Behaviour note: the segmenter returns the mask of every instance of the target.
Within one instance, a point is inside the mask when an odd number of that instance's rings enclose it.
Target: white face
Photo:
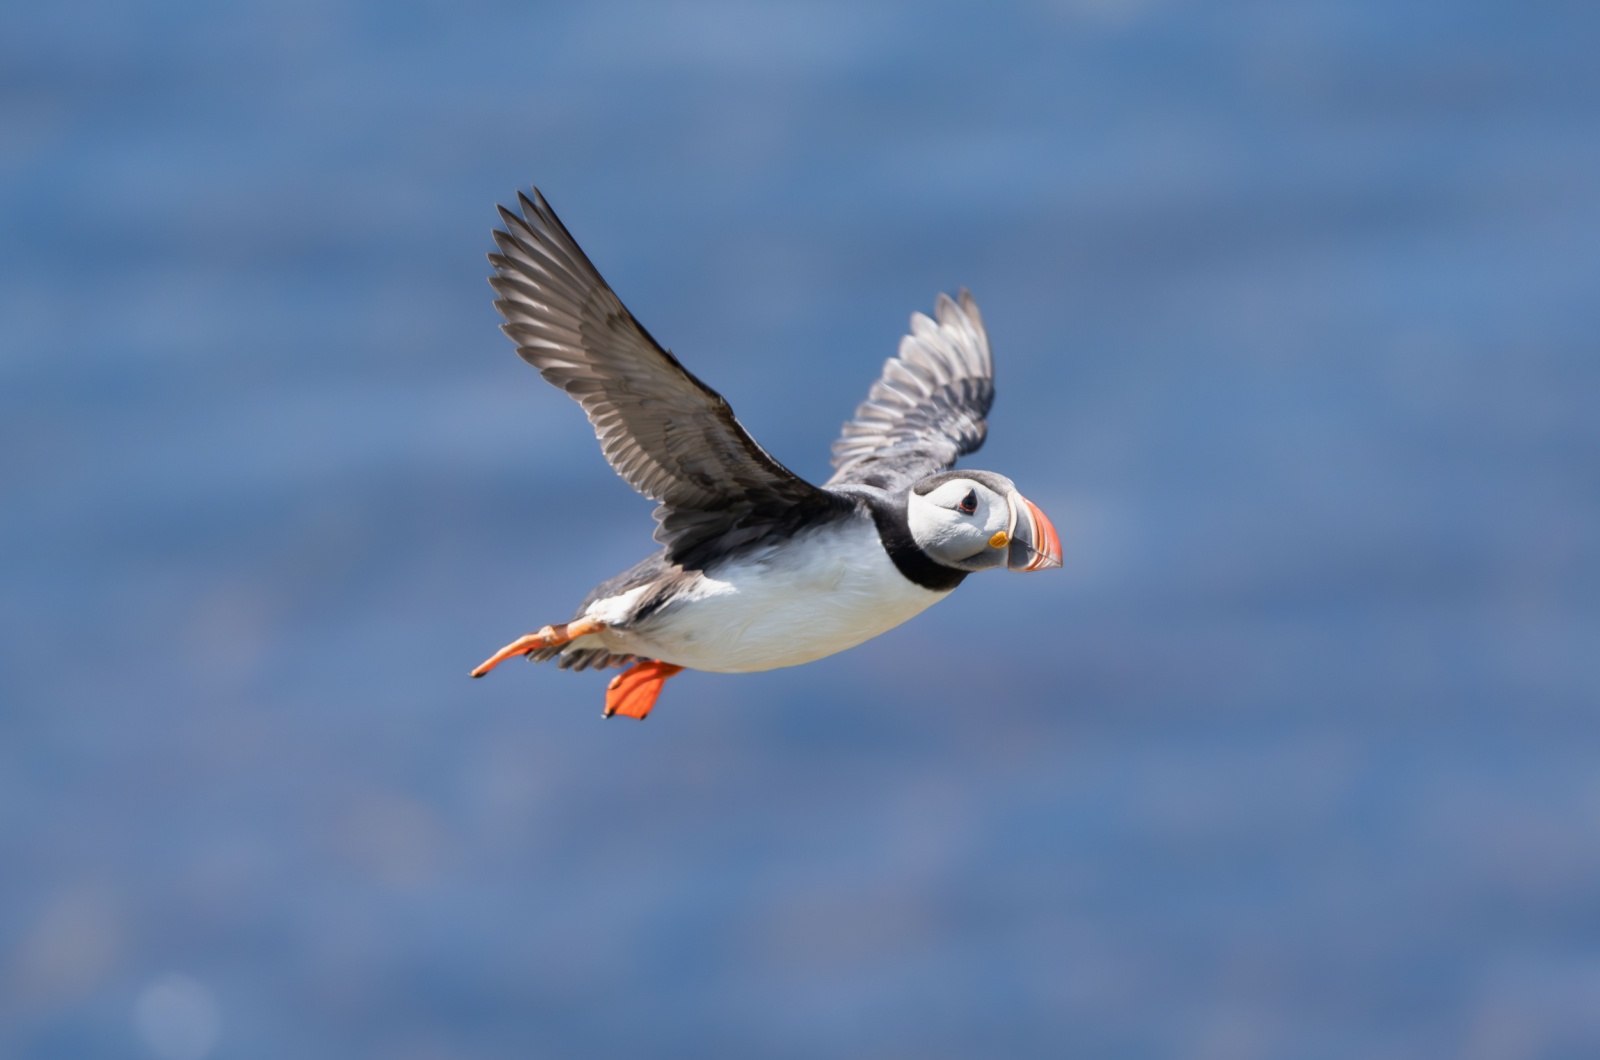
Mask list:
[[[1003,539],[998,546],[991,543],[997,533],[1010,533],[1013,525],[1012,508],[1006,497],[980,482],[962,478],[951,478],[925,494],[910,492],[907,513],[910,532],[917,545],[939,564],[963,570],[977,571],[1006,565],[1008,549]]]

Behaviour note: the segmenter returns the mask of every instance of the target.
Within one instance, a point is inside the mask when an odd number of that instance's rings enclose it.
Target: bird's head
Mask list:
[[[1030,571],[1062,566],[1061,546],[1056,530],[1045,515],[1018,492],[1011,479],[986,471],[948,471],[923,478],[913,485],[908,496],[907,519],[911,536],[919,548],[938,564],[969,573],[1004,566],[1014,570]]]

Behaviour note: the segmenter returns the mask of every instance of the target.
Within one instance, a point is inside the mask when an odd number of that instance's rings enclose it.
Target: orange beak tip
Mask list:
[[[1063,555],[1058,533],[1050,520],[1036,505],[1024,498],[1024,502],[1029,510],[1033,527],[1032,549],[1035,558],[1024,570],[1038,570],[1063,567]]]

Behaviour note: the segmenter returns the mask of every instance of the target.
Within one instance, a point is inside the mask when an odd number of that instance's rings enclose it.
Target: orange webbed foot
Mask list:
[[[637,663],[612,679],[607,689],[604,716],[622,715],[642,720],[649,715],[667,679],[682,671],[684,667],[656,660],[646,660]]]
[[[506,645],[472,671],[470,676],[474,678],[482,677],[508,658],[526,655],[539,649],[563,645],[576,638],[597,632],[605,628],[603,623],[586,617],[569,623],[545,626],[536,633],[529,633]]]

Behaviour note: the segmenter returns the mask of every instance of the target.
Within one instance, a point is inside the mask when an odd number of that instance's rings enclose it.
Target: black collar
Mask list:
[[[968,572],[938,564],[917,545],[910,531],[907,517],[908,495],[902,494],[898,496],[869,496],[867,502],[884,549],[902,575],[915,584],[935,592],[948,592],[960,584]]]

